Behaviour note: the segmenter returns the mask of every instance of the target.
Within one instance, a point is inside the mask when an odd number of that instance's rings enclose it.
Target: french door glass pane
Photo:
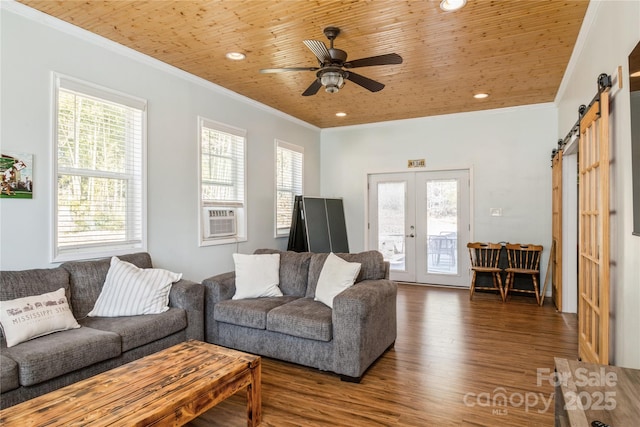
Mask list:
[[[406,182],[383,182],[378,184],[378,249],[383,255],[385,260],[390,262],[390,268],[394,270],[405,270],[405,204]]]
[[[446,274],[457,274],[458,270],[457,247],[457,232],[458,228],[457,219],[458,181],[454,179],[447,179],[443,180],[428,180],[426,185],[427,227],[427,273]]]

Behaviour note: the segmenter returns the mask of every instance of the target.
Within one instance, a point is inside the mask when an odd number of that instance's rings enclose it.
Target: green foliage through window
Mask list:
[[[84,247],[109,246],[116,244],[134,244],[142,242],[143,182],[142,172],[143,168],[143,110],[66,88],[62,78],[58,89],[57,120],[57,207],[56,248],[59,253],[69,249],[76,251]],[[79,83],[75,82],[71,85],[76,88]]]

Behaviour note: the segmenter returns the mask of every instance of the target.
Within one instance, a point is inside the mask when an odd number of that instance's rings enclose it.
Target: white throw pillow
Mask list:
[[[56,291],[39,295],[20,298],[1,302],[0,320],[8,348],[25,341],[52,333],[80,327],[72,313],[65,295],[64,287]]]
[[[361,263],[352,263],[346,261],[331,252],[325,262],[319,276],[314,299],[321,302],[333,309],[333,300],[339,293],[353,285],[361,269]]]
[[[173,282],[177,282],[182,277],[182,273],[175,273],[167,270],[150,268],[142,269],[128,262],[122,261],[116,257],[112,257],[110,266],[101,292],[93,308],[87,315],[91,317],[112,317],[162,313],[169,309],[169,293]]]
[[[235,267],[235,295],[231,298],[235,300],[239,299],[265,297],[283,296],[279,286],[280,254],[258,254],[252,255],[235,253],[233,256]]]

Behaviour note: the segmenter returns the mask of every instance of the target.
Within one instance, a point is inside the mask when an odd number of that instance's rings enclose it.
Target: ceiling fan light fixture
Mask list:
[[[312,40],[303,40],[303,44],[312,51],[318,61],[318,67],[296,67],[260,69],[259,73],[276,73],[292,71],[314,71],[316,77],[308,87],[302,92],[302,96],[309,96],[316,95],[320,89],[324,87],[327,93],[336,93],[344,86],[346,79],[373,93],[382,90],[386,85],[351,71],[352,68],[399,64],[403,62],[401,55],[393,53],[362,58],[346,63],[348,53],[334,47],[334,40],[341,31],[336,27],[325,27],[324,32],[330,43],[330,49],[322,41]]]
[[[343,87],[344,83],[344,79],[341,73],[334,71],[329,71],[322,74],[321,78],[321,83],[325,88],[326,92],[331,93],[335,93],[339,91],[339,89]]]
[[[440,2],[440,7],[443,11],[447,12],[454,11],[460,9],[466,5],[466,0],[442,0],[441,4]]]

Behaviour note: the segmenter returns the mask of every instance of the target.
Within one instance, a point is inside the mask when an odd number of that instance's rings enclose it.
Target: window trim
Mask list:
[[[300,175],[300,183],[301,193],[304,194],[304,146],[293,144],[276,138],[274,141],[274,214],[274,238],[281,238],[288,237],[290,232],[290,227],[284,228],[278,228],[278,205],[277,207],[278,199],[278,177],[277,162],[278,148],[282,148],[291,151],[296,152],[302,155],[302,159]]]
[[[143,99],[109,88],[105,87],[57,72],[51,72],[51,135],[51,187],[50,203],[52,215],[50,215],[50,262],[60,262],[98,258],[127,254],[136,251],[146,252],[148,247],[147,228],[147,101]],[[59,95],[60,89],[77,92],[86,97],[119,104],[141,110],[141,123],[140,148],[141,152],[140,175],[140,237],[140,242],[124,242],[112,244],[99,244],[61,249],[58,244],[58,177],[60,169],[58,163],[58,133]],[[110,174],[102,172],[98,172],[90,176],[105,176]]]
[[[198,223],[198,247],[212,246],[244,242],[248,241],[247,224],[248,191],[247,184],[247,130],[239,128],[198,115],[196,132],[197,138],[197,183],[198,195],[197,199]],[[230,134],[243,138],[243,157],[242,161],[243,169],[242,176],[243,184],[243,202],[220,202],[204,201],[202,197],[202,134],[201,132],[203,127]],[[224,237],[205,238],[204,219],[204,210],[208,207],[231,208],[236,210],[237,224],[236,235]]]

